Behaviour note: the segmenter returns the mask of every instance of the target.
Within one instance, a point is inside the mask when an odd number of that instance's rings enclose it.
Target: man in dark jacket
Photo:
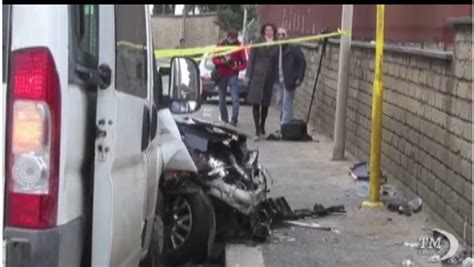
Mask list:
[[[182,37],[179,41],[179,45],[174,48],[178,49],[184,49],[185,47],[185,39],[183,38]]]
[[[293,44],[282,44],[280,47],[278,66],[279,72],[279,84],[283,92],[282,109],[281,124],[290,122],[293,118],[293,104],[296,88],[300,86],[305,76],[306,64],[305,58],[300,46]],[[277,31],[278,39],[287,39],[288,35],[286,29],[280,27]]]
[[[228,113],[226,103],[226,97],[227,87],[230,87],[230,91],[232,100],[232,114],[231,125],[236,126],[238,121],[239,107],[239,87],[238,76],[239,72],[244,70],[247,66],[247,58],[244,49],[242,49],[223,56],[214,57],[212,61],[215,65],[220,76],[217,82],[219,89],[219,105],[221,117],[221,120],[225,122],[229,122]],[[229,31],[227,34],[227,38],[219,42],[218,46],[239,46],[241,45],[238,39],[238,33],[235,31]]]

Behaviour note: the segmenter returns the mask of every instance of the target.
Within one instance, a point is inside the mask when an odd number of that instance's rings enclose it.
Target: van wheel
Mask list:
[[[140,264],[140,267],[157,267],[161,266],[161,257],[163,249],[164,231],[164,227],[162,219],[163,212],[163,200],[162,195],[160,191],[158,191],[158,196],[156,206],[155,217],[154,217],[152,233],[149,247],[147,256],[144,258]]]
[[[205,261],[208,254],[210,243],[210,235],[215,232],[215,225],[213,222],[214,210],[209,198],[202,190],[201,192],[176,195],[171,196],[166,206],[165,234],[164,245],[164,254],[166,263],[173,265],[177,265],[191,262],[200,264]]]

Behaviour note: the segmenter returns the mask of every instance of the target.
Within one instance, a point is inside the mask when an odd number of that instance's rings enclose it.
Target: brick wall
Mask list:
[[[386,7],[385,12],[385,20],[384,24],[386,41],[397,43],[431,43],[431,45],[442,43],[447,43],[451,44],[453,39],[453,28],[448,24],[448,19],[453,17],[472,16],[472,5],[439,5],[431,4],[429,5],[391,5]],[[342,5],[331,4],[329,5],[320,4],[312,5],[258,5],[257,11],[260,22],[271,22],[288,29],[290,36],[316,34],[328,27],[333,30],[337,29],[341,24]],[[375,40],[376,9],[374,5],[354,5],[353,10],[353,19],[352,38],[359,40]]]
[[[471,24],[457,23],[455,27],[455,48],[453,53],[392,46],[386,46],[384,52],[384,83],[382,171],[388,177],[404,186],[421,197],[432,211],[470,244],[472,244],[472,61],[472,41]],[[368,161],[370,145],[371,111],[375,50],[371,43],[353,42],[351,51],[348,99],[346,149],[360,160]],[[338,41],[331,41],[327,47],[310,121],[318,131],[329,136],[333,136],[337,81],[339,46]],[[319,56],[319,48],[305,47],[305,52],[308,62],[307,74],[302,89],[297,92],[295,109],[298,117],[305,119],[311,97]]]

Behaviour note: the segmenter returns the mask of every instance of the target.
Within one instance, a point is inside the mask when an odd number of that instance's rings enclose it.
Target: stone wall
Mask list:
[[[211,45],[217,43],[221,34],[218,26],[213,22],[216,18],[216,14],[204,14],[202,15],[195,15],[186,17],[185,39],[187,47],[195,47]],[[152,15],[152,23],[154,38],[154,48],[158,49],[175,48],[179,43],[179,41],[182,37],[182,16],[162,15]]]
[[[453,52],[434,51],[386,45],[384,52],[384,82],[382,172],[392,180],[404,186],[424,199],[425,203],[435,214],[435,218],[440,218],[469,243],[472,244],[472,67],[472,40],[471,23],[455,23],[455,43]],[[346,149],[360,160],[369,161],[372,95],[375,50],[373,44],[353,42],[351,51],[347,119]],[[338,41],[331,41],[327,46],[310,120],[312,125],[321,133],[333,137],[336,99],[339,47]],[[304,48],[308,63],[307,74],[302,88],[297,92],[295,106],[297,117],[305,119],[311,97],[319,58],[319,47],[308,47]]]

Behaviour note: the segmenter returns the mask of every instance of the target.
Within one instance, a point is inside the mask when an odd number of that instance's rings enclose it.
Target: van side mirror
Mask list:
[[[171,61],[169,81],[169,107],[171,112],[175,114],[183,114],[195,112],[200,108],[201,104],[200,98],[201,92],[200,75],[198,65],[193,59],[184,57],[174,57]]]

